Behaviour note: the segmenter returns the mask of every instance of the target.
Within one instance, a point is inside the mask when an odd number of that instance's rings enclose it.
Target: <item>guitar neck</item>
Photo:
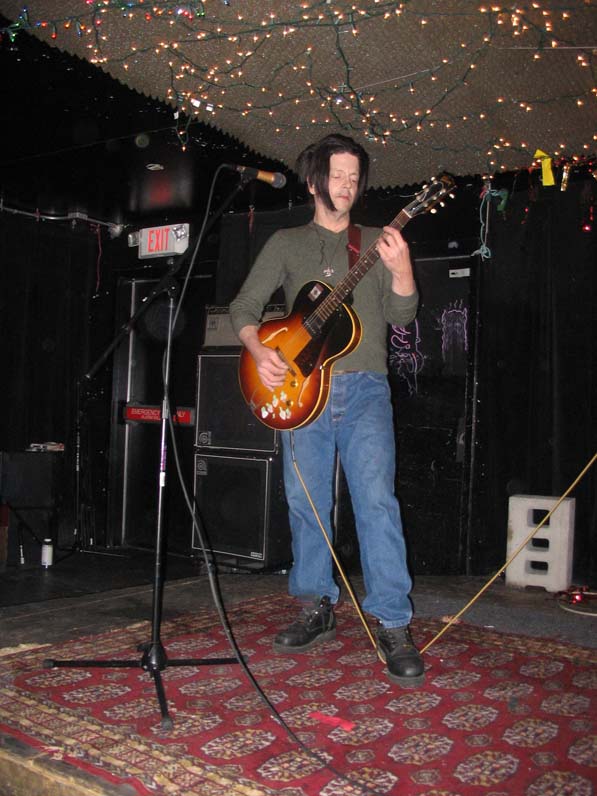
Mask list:
[[[317,332],[332,315],[340,304],[344,302],[359,282],[373,266],[379,258],[376,239],[360,257],[357,262],[317,308],[304,322],[306,328],[313,333]],[[403,229],[410,217],[403,209],[388,225],[399,230]]]
[[[359,282],[372,267],[379,257],[376,240],[366,251],[348,273],[317,307],[314,311],[304,322],[304,326],[311,335],[317,334],[337,309],[346,299]],[[448,175],[444,175],[438,180],[434,180],[430,185],[426,185],[405,208],[403,208],[388,226],[401,230],[410,219],[423,212],[435,212],[434,207],[454,187],[454,180]]]

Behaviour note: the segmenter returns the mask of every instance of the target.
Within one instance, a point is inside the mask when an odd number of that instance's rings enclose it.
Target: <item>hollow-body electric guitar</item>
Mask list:
[[[360,257],[344,278],[333,288],[318,280],[308,282],[299,291],[291,311],[287,316],[266,321],[259,328],[258,335],[261,343],[275,350],[288,367],[285,382],[273,391],[263,385],[258,375],[255,361],[246,348],[242,349],[239,365],[239,379],[242,393],[251,411],[262,423],[275,430],[292,430],[308,424],[317,418],[327,404],[333,363],[358,347],[361,337],[361,323],[355,311],[344,302],[358,283],[377,261],[379,255],[374,242]],[[455,186],[451,177],[443,176],[423,188],[389,225],[400,231],[412,217],[433,209]]]

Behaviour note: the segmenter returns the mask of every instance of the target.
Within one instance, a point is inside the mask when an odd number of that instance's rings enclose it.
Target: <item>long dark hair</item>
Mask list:
[[[299,156],[296,163],[296,170],[300,179],[304,182],[311,185],[316,194],[320,196],[326,206],[332,211],[336,209],[330,197],[328,185],[330,159],[333,154],[349,153],[358,157],[360,168],[356,200],[360,199],[366,189],[368,177],[369,163],[369,157],[364,148],[350,137],[339,134],[330,134],[306,148]]]

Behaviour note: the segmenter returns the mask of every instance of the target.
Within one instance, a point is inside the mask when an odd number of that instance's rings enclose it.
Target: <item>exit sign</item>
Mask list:
[[[187,250],[189,242],[189,224],[176,224],[142,229],[139,233],[139,258],[148,258],[181,254]]]

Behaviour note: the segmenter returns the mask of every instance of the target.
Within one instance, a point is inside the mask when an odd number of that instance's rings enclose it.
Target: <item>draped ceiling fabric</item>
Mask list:
[[[595,65],[597,50],[597,16],[594,0],[524,1],[518,4],[457,0],[412,0],[399,3],[380,0],[319,0],[252,2],[245,0],[152,0],[0,0],[0,10],[12,23],[8,36],[30,34],[91,62],[131,88],[185,111],[180,117],[204,121],[233,136],[258,154],[292,165],[303,146],[332,130],[349,134],[366,144],[373,159],[371,184],[377,187],[416,183],[445,170],[457,175],[496,173],[532,167],[537,149],[553,158],[554,165],[588,159],[597,151]]]

